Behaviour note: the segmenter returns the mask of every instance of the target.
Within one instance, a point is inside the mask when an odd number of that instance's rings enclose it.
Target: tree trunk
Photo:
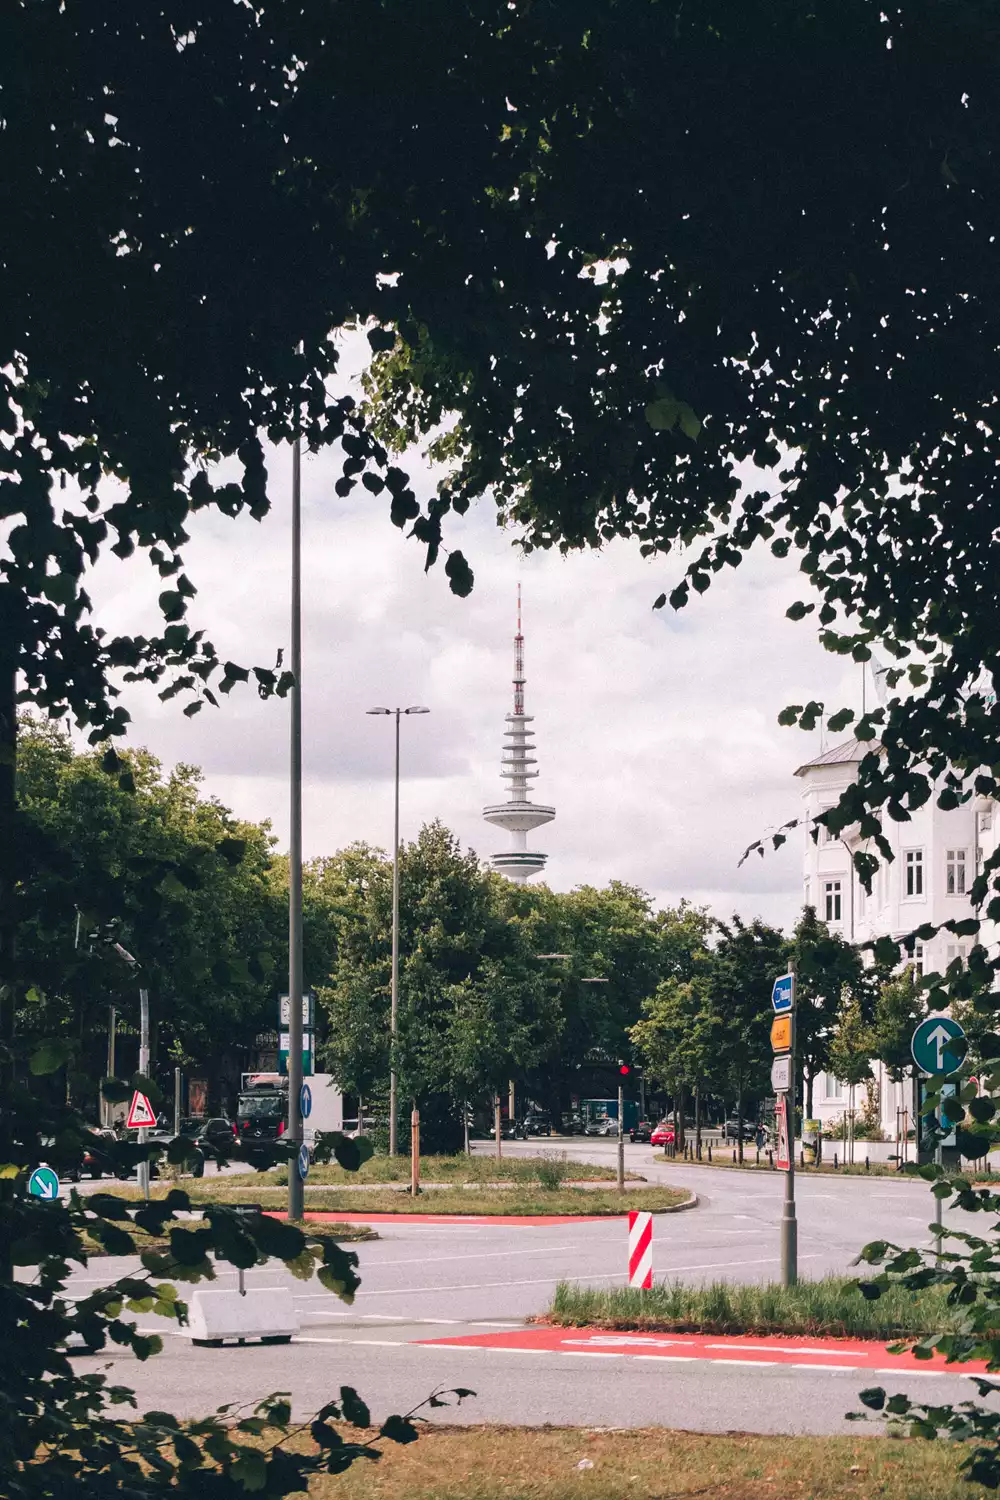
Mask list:
[[[700,1156],[701,1146],[701,1134],[702,1130],[701,1115],[701,1107],[700,1084],[696,1084],[694,1091],[695,1119],[695,1150],[696,1156]]]
[[[686,1086],[681,1084],[678,1091],[679,1095],[680,1107],[679,1132],[676,1142],[678,1148],[682,1153],[686,1145],[685,1129],[686,1093]]]
[[[811,1071],[805,1073],[805,1107],[804,1118],[813,1118],[813,1076]]]
[[[743,1152],[743,1088],[741,1079],[738,1087],[737,1094],[736,1116],[737,1120],[737,1151],[738,1161],[742,1165],[744,1157]]]
[[[495,1154],[497,1159],[501,1159],[502,1155],[502,1135],[501,1112],[501,1100],[498,1092],[495,1096],[495,1117],[494,1121],[495,1129]]]

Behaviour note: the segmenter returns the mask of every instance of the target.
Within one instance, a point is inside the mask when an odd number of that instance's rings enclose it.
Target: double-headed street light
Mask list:
[[[391,1156],[397,1155],[397,1089],[396,1048],[398,1024],[399,893],[399,795],[400,773],[400,721],[402,716],[429,713],[429,709],[422,706],[412,706],[404,708],[375,707],[366,711],[370,715],[395,716],[394,832],[393,855],[392,933],[391,984],[391,1049],[389,1151]]]

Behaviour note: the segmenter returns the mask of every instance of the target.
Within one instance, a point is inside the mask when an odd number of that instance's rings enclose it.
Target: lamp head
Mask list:
[[[408,715],[415,714],[426,714],[430,712],[429,708],[421,706],[414,706],[405,708],[404,713]]]
[[[393,711],[384,707],[375,707],[365,711],[369,715],[388,715]]]

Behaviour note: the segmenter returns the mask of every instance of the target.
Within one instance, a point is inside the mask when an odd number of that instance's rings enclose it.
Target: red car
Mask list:
[[[675,1136],[673,1124],[668,1121],[662,1121],[653,1130],[650,1137],[650,1143],[654,1146],[666,1146],[674,1143]]]

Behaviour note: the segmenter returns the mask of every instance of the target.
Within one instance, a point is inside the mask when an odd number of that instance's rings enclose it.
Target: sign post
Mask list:
[[[927,1075],[940,1077],[957,1071],[965,1057],[967,1049],[966,1034],[960,1024],[947,1016],[932,1016],[926,1018],[917,1025],[911,1040],[911,1054],[918,1069]],[[940,1261],[943,1226],[943,1201],[935,1195],[934,1216],[936,1247],[936,1258]],[[943,1147],[940,1109],[934,1114],[937,1128],[935,1146],[935,1163],[940,1167],[943,1163]]]
[[[775,979],[772,991],[772,1005],[775,1015],[771,1030],[772,1048],[776,1054],[772,1067],[772,1078],[777,1094],[776,1120],[778,1135],[777,1167],[785,1172],[785,1180],[781,1227],[781,1258],[782,1284],[787,1287],[797,1284],[797,1227],[794,1190],[795,1096],[795,1045],[794,1024],[795,1002],[795,963],[791,959],[788,973]]]

